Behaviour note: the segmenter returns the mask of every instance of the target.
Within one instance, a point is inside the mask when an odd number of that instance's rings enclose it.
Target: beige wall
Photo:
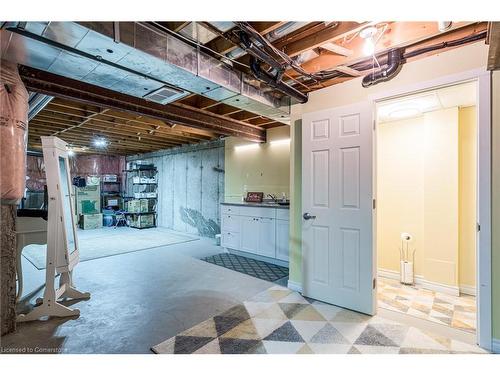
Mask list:
[[[267,130],[267,142],[254,147],[238,149],[234,146],[252,144],[254,144],[239,138],[231,137],[225,140],[225,201],[241,201],[245,188],[249,191],[261,191],[267,194],[277,194],[280,198],[283,191],[289,198],[290,190],[290,143],[271,144],[271,142],[277,140],[290,139],[290,126],[283,126]]]
[[[424,201],[424,147],[423,116],[418,118],[379,124],[377,132],[377,263],[379,269],[399,272],[399,249],[401,245],[400,236],[401,232],[407,232],[414,236],[410,247],[418,250],[415,254],[415,274],[423,275],[424,241],[423,213]]]
[[[476,189],[477,183],[476,179],[477,167],[477,129],[476,106],[459,109],[459,285],[471,287],[475,287],[476,283],[476,226],[477,220],[476,213],[477,209],[476,198]]]
[[[415,249],[415,273],[426,280],[455,287],[461,285],[474,286],[475,274],[475,138],[475,111],[473,107],[462,110],[454,108],[428,113],[418,118],[380,124],[377,133],[377,246],[378,268],[399,272],[400,233],[405,232],[412,233],[413,239],[410,248]]]
[[[483,42],[480,42],[435,55],[405,64],[399,75],[390,81],[366,89],[361,87],[361,77],[311,93],[308,103],[292,106],[292,127],[301,126],[302,113],[306,113],[337,106],[350,104],[369,99],[370,95],[417,84],[418,82],[436,79],[443,76],[486,67],[488,48]],[[493,114],[492,129],[492,198],[493,202],[492,211],[492,266],[493,328],[493,336],[500,339],[500,230],[494,230],[500,227],[500,72],[493,72],[492,109]],[[300,284],[302,279],[301,245],[291,247],[290,281]],[[299,202],[301,197],[301,188],[294,186],[290,212],[294,212],[294,202]],[[291,216],[290,229],[300,228],[301,219],[299,214]],[[299,173],[300,166],[294,162],[291,169],[291,180],[295,182],[295,176]],[[300,232],[291,234],[295,237],[295,243],[300,244]]]
[[[441,284],[452,285],[458,285],[458,108],[452,108],[425,114],[424,119],[425,128],[424,173],[424,238],[425,244],[424,257],[424,278]]]

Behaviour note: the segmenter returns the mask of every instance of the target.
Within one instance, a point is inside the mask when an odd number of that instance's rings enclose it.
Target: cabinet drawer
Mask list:
[[[268,218],[272,218],[274,219],[276,215],[276,209],[274,208],[260,207],[240,207],[240,215],[245,216],[257,217]]]
[[[289,220],[289,209],[276,209],[276,219],[281,220]]]
[[[239,216],[235,216],[232,214],[223,214],[222,217],[222,223],[221,227],[223,232],[227,231],[228,232],[240,232],[241,224],[241,220]]]
[[[240,206],[230,205],[221,205],[221,211],[223,215],[238,215],[240,212]]]
[[[221,234],[221,243],[222,247],[230,248],[235,249],[239,249],[240,247],[240,234],[238,233],[223,231]]]

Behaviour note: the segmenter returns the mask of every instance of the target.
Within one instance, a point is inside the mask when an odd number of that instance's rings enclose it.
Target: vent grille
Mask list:
[[[143,97],[144,99],[155,102],[161,104],[166,104],[172,102],[181,98],[189,94],[182,90],[168,86],[164,86],[150,92]]]

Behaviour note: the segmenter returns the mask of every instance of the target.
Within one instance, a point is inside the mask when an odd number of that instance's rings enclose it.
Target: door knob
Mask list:
[[[303,214],[303,217],[305,220],[316,219],[316,216],[314,215],[310,215],[310,214],[306,212],[306,213]]]

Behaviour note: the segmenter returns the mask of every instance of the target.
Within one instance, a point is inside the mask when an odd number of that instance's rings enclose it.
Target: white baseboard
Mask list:
[[[288,281],[288,288],[292,290],[297,292],[302,293],[302,284],[300,283],[289,280]]]
[[[460,285],[459,287],[460,293],[472,296],[476,296],[476,288],[475,286],[467,285]]]
[[[447,294],[455,296],[460,296],[460,291],[459,287],[433,282],[424,279],[424,277],[419,275],[415,275],[415,284],[424,288],[438,292]],[[400,273],[396,271],[384,269],[377,269],[378,276],[387,278],[391,279],[400,280]]]
[[[492,350],[490,350],[494,353],[500,354],[500,339],[493,338],[492,341]]]

